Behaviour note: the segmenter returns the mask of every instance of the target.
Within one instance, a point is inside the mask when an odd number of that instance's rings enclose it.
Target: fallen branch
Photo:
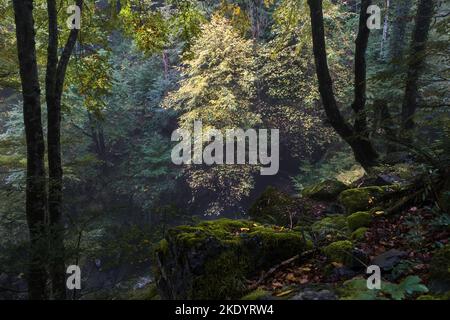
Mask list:
[[[423,190],[420,190],[410,195],[404,197],[399,201],[385,211],[385,215],[391,215],[395,214],[399,212],[416,199],[420,194],[424,192]]]
[[[264,281],[279,270],[288,265],[301,258],[303,258],[315,252],[317,250],[308,250],[310,251],[306,251],[300,255],[296,255],[276,265],[266,272],[261,275],[257,282],[249,286],[249,290],[254,290],[260,286]]]

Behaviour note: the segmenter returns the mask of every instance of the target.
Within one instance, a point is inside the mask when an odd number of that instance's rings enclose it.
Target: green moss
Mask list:
[[[323,253],[327,256],[327,258],[334,262],[342,263],[346,265],[352,264],[353,259],[352,258],[353,242],[346,240],[341,241],[337,241],[330,244],[322,249]]]
[[[311,231],[315,234],[316,238],[321,239],[328,239],[328,241],[335,241],[345,239],[347,238],[348,230],[347,222],[345,216],[341,215],[330,215],[314,223],[311,227]]]
[[[168,243],[166,239],[162,239],[159,243],[156,250],[160,251],[162,254],[166,255],[168,253],[169,247]]]
[[[312,225],[312,231],[315,232],[319,232],[323,230],[332,229],[337,229],[342,230],[346,229],[347,225],[346,221],[346,217],[342,215],[330,215],[316,222]]]
[[[276,188],[269,186],[266,189],[250,207],[248,213],[252,220],[262,223],[276,224],[285,226],[290,224],[289,212],[293,212],[295,203],[294,199],[287,194],[276,189]]]
[[[337,180],[332,179],[326,180],[315,185],[305,188],[302,192],[302,196],[317,200],[323,200],[328,201],[335,200],[340,193],[349,188],[345,184]]]
[[[246,288],[245,278],[249,265],[248,259],[236,249],[229,250],[221,254],[216,258],[209,260],[205,265],[204,274],[194,279],[193,290],[193,298],[205,300],[209,299],[232,298],[236,298],[241,297]]]
[[[204,244],[206,239],[211,238],[219,239],[222,241],[236,241],[236,237],[234,235],[243,228],[248,228],[253,227],[252,222],[241,220],[219,219],[217,220],[203,222],[195,226],[180,226],[168,231],[170,237],[179,245],[190,248]]]
[[[312,243],[306,240],[302,233],[289,230],[278,231],[271,228],[263,227],[259,227],[249,233],[242,239],[242,243],[249,256],[251,256],[256,269],[259,268],[269,268],[273,266],[273,261],[282,261],[299,253],[304,250],[311,249],[312,247]]]
[[[337,289],[340,300],[377,300],[381,299],[378,296],[380,290],[371,290],[367,288],[367,279],[360,277],[356,277],[346,281],[341,285]],[[381,298],[382,300],[386,300],[386,298]]]
[[[241,298],[241,300],[261,300],[271,295],[271,293],[270,292],[259,288],[253,291]]]
[[[418,300],[450,300],[450,292],[445,293],[447,294],[436,295],[428,294],[419,296],[417,299]]]
[[[0,167],[16,168],[20,167],[22,168],[26,166],[26,159],[21,156],[17,155],[0,155]]]
[[[364,227],[360,227],[351,234],[351,239],[356,240],[356,241],[363,240],[368,229],[369,228]]]
[[[348,226],[351,231],[354,231],[359,228],[369,226],[370,223],[372,219],[371,213],[362,211],[360,212],[356,212],[347,217],[347,222]]]
[[[380,200],[380,198],[390,190],[390,187],[384,187],[372,186],[369,187],[350,189],[343,191],[339,196],[339,201],[346,209],[349,214],[359,211],[364,211],[369,209],[374,206],[376,202]]]
[[[160,243],[157,256],[156,273],[158,286],[164,298],[177,299],[235,299],[241,297],[245,292],[245,280],[281,261],[285,260],[311,247],[311,242],[306,240],[301,232],[273,226],[263,226],[251,221],[221,219],[212,221],[203,222],[195,226],[181,226],[168,230],[166,239]]]

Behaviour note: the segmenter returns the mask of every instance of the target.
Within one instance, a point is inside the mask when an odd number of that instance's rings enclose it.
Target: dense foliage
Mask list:
[[[319,267],[301,266],[315,271],[317,282],[323,282],[327,271],[355,262],[340,251],[356,250],[354,244],[371,256],[378,255],[396,226],[408,232],[392,241],[392,247],[402,246],[417,253],[408,262],[398,277],[386,280],[386,290],[368,294],[360,278],[342,280],[343,299],[413,298],[428,291],[414,271],[428,281],[428,274],[417,266],[430,264],[430,252],[444,246],[448,241],[450,138],[449,85],[449,5],[441,1],[396,1],[387,8],[385,1],[233,0],[120,0],[84,1],[81,17],[82,24],[64,70],[60,100],[53,104],[51,92],[52,57],[61,62],[73,32],[66,25],[68,1],[55,1],[57,28],[52,31],[50,1],[24,1],[33,5],[36,74],[35,99],[43,120],[27,115],[26,77],[19,37],[24,19],[14,15],[21,1],[0,0],[0,219],[0,298],[26,298],[35,251],[30,204],[30,169],[35,164],[30,157],[29,123],[39,122],[45,150],[41,155],[45,215],[43,237],[51,249],[57,237],[63,244],[63,263],[82,265],[85,286],[71,298],[120,298],[142,281],[153,282],[156,246],[161,253],[165,242],[172,240],[169,228],[221,216],[243,219],[250,217],[259,223],[281,225],[276,227],[240,222],[239,228],[212,234],[218,242],[257,230],[268,237],[289,237],[288,227],[303,241],[301,247],[317,246]],[[191,164],[177,167],[171,160],[172,132],[177,129],[193,130],[194,121],[203,121],[204,144],[212,138],[205,133],[212,129],[222,133],[227,129],[280,129],[280,170],[276,176],[260,177],[258,165]],[[50,210],[58,196],[54,175],[55,157],[50,137],[59,131],[62,179],[59,207],[62,217],[53,227]],[[364,8],[371,2],[382,7],[381,29],[366,32]],[[53,274],[53,251],[43,250],[44,274]],[[262,280],[253,285],[265,285],[264,290],[281,289]],[[232,288],[234,299],[246,290]],[[52,35],[58,39],[58,46],[51,49]],[[59,107],[61,124],[52,115]],[[338,184],[339,193],[326,188]],[[323,35],[319,27],[311,21],[323,23]],[[254,249],[266,257],[265,248]],[[291,280],[299,275],[290,269]],[[319,11],[309,11],[320,3]],[[383,217],[372,223],[372,217]]]

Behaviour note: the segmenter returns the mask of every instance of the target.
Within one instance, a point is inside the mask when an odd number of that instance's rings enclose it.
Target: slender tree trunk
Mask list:
[[[33,10],[33,0],[13,0],[15,19],[18,55],[22,88],[24,121],[26,137],[27,153],[26,196],[26,214],[30,237],[30,261],[27,279],[28,285],[29,299],[47,299],[46,280],[46,262],[47,252],[46,229],[46,212],[47,204],[46,181],[44,159],[45,147],[41,119],[40,89],[36,56]]]
[[[386,46],[388,38],[389,22],[389,20],[390,0],[385,0],[386,11],[384,20],[383,29],[380,52],[380,59],[384,61],[386,58]]]
[[[354,153],[356,160],[367,170],[377,163],[376,162],[378,155],[368,137],[365,108],[366,98],[366,68],[365,53],[367,48],[368,38],[370,31],[367,27],[366,22],[368,17],[367,13],[367,9],[371,2],[368,0],[362,0],[360,15],[359,30],[356,42],[355,63],[355,79],[354,92],[355,96],[352,108],[355,113],[355,123],[352,127],[343,117],[339,110],[333,90],[331,77],[329,72],[325,42],[322,0],[308,0],[310,12],[312,30],[313,46],[317,77],[319,82],[319,88],[325,112],[330,123],[338,134],[350,145]]]
[[[168,78],[169,68],[169,61],[167,51],[166,49],[163,49],[162,54],[163,67],[164,73],[164,79],[166,79]]]
[[[402,61],[405,42],[406,27],[411,6],[413,5],[412,1],[408,0],[397,0],[394,5],[395,5],[395,18],[392,23],[392,30],[390,33],[389,55],[389,59],[391,64],[397,64]]]
[[[371,4],[371,0],[362,0],[361,4],[358,34],[355,43],[354,76],[354,101],[352,105],[352,108],[355,114],[355,118],[354,129],[358,135],[368,138],[366,115],[365,107],[366,103],[366,54],[370,32],[370,31],[367,27],[367,22],[368,18],[367,9]]]
[[[413,119],[417,108],[418,101],[418,82],[420,73],[424,67],[426,56],[425,51],[432,20],[434,13],[436,4],[436,0],[420,0],[418,5],[410,50],[410,55],[408,61],[408,68],[405,93],[402,108],[402,134],[406,139],[410,138],[412,129],[414,128],[415,124]]]
[[[48,124],[47,140],[48,146],[49,180],[49,196],[48,194],[50,243],[49,252],[49,268],[51,281],[52,297],[55,299],[65,299],[65,273],[63,231],[59,221],[61,220],[62,192],[62,172],[60,142],[60,106],[58,102],[56,83],[57,74],[58,58],[57,52],[58,48],[58,30],[57,9],[55,0],[47,0],[48,18],[48,31],[49,35],[47,53],[46,86],[46,97]]]
[[[49,193],[48,197],[49,211],[50,251],[50,275],[52,286],[52,294],[55,299],[66,299],[65,266],[64,229],[62,223],[63,170],[62,165],[60,135],[61,137],[61,102],[66,71],[73,50],[78,36],[79,30],[73,28],[70,33],[59,60],[57,56],[58,42],[58,28],[56,0],[48,0],[49,28],[49,40],[47,54],[46,95],[48,124],[47,138],[48,150],[49,176]],[[76,5],[82,8],[83,1],[77,0]]]
[[[253,39],[259,39],[261,35],[261,12],[260,14],[261,6],[263,5],[261,0],[253,0],[249,2],[249,11],[250,11],[252,35]]]

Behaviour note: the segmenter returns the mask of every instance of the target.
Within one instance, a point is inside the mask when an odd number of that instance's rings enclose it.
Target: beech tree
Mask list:
[[[333,91],[333,82],[330,75],[325,40],[322,0],[308,0],[310,11],[314,57],[319,85],[319,90],[326,115],[329,122],[342,139],[348,143],[352,149],[356,159],[366,170],[376,164],[378,155],[373,145],[368,136],[366,113],[366,60],[365,56],[370,32],[366,23],[368,18],[367,9],[371,4],[371,0],[362,0],[361,3],[358,34],[356,39],[356,43],[354,63],[354,100],[351,106],[353,110],[355,118],[353,125],[348,122],[343,116],[340,110]]]
[[[48,22],[48,36],[47,59],[45,82],[45,97],[47,108],[47,141],[49,177],[48,192],[47,192],[44,156],[45,147],[41,117],[41,107],[40,100],[41,96],[36,53],[36,47],[32,0],[13,0],[15,18],[17,45],[20,69],[27,150],[27,178],[26,205],[27,219],[30,232],[31,252],[31,261],[28,279],[29,283],[29,299],[43,299],[47,297],[46,288],[46,267],[48,263],[51,282],[52,296],[58,299],[65,299],[65,271],[63,230],[61,226],[62,206],[62,169],[60,136],[61,126],[61,101],[65,76],[68,64],[79,33],[77,28],[72,29],[60,56],[58,58],[58,12],[55,0],[47,0]],[[77,0],[76,5],[81,9],[83,4],[83,0]],[[47,248],[47,233],[48,237],[49,248]]]
[[[30,237],[30,258],[28,280],[29,299],[43,299],[47,298],[46,287],[46,268],[43,260],[46,255],[46,242],[44,238],[45,230],[45,223],[47,203],[46,178],[44,159],[45,147],[41,117],[40,88],[37,63],[33,13],[33,0],[13,0],[15,20],[17,44],[23,100],[23,111],[26,136],[27,154],[26,195],[26,214]]]

